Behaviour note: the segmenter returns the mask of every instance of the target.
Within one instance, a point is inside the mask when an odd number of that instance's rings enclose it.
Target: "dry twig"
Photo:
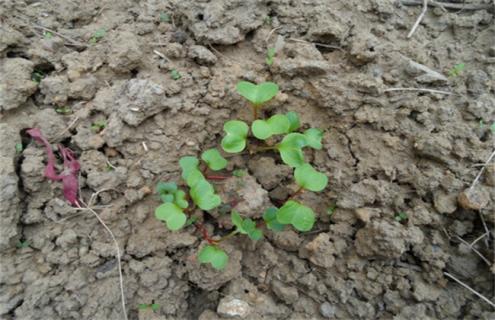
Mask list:
[[[423,0],[423,7],[421,12],[417,19],[412,28],[407,36],[407,38],[409,38],[413,35],[423,18],[427,11],[428,7],[428,0]]]
[[[483,166],[480,170],[477,176],[476,176],[469,189],[469,191],[472,191],[478,182],[486,167],[491,161],[495,156],[495,149],[486,161]]]
[[[417,91],[435,93],[449,95],[453,94],[452,93],[452,92],[445,91],[432,89],[422,88],[406,88],[396,87],[398,88],[393,88],[385,89],[384,92],[403,91]]]
[[[493,7],[493,5],[487,4],[472,4],[454,3],[444,2],[440,3],[435,1],[429,1],[428,6],[435,7],[442,7],[446,9],[465,10],[480,10],[489,9]],[[419,0],[401,0],[401,4],[402,4],[406,6],[413,6],[422,5],[423,1]]]
[[[449,273],[445,272],[443,274],[448,277],[455,281],[465,288],[467,289],[480,298],[486,302],[494,308],[495,308],[495,303],[494,303],[490,300],[470,287]]]
[[[461,237],[457,236],[456,237],[457,239],[467,246],[477,254],[488,266],[492,266],[491,265],[490,261],[486,258],[475,248],[463,239]]]

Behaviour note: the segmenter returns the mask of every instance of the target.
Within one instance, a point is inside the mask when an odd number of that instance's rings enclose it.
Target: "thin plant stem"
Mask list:
[[[290,200],[294,198],[300,194],[304,192],[304,188],[302,187],[298,187],[300,188],[296,190],[296,192],[289,197],[288,200]]]
[[[240,232],[237,230],[235,230],[231,232],[225,236],[222,237],[218,240],[214,240],[217,244],[224,241],[229,239],[233,237],[234,236]]]
[[[487,298],[470,287],[449,273],[445,272],[444,271],[444,275],[450,278],[455,281],[462,286],[480,298],[490,305],[494,308],[495,308],[495,304]]]

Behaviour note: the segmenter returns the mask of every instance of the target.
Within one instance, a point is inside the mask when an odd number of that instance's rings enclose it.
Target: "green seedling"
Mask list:
[[[70,107],[64,106],[65,107],[56,108],[55,111],[60,114],[68,114],[72,113],[72,109]]]
[[[493,125],[490,126],[490,131],[491,129],[492,134],[495,134],[495,122],[491,124]]]
[[[264,104],[272,99],[278,93],[279,89],[278,85],[272,82],[264,82],[256,85],[250,82],[244,81],[240,81],[236,87],[237,92],[251,103],[253,107],[253,113],[254,119],[258,119],[257,118],[258,109]]]
[[[201,153],[200,159],[194,156],[185,156],[178,161],[182,171],[181,177],[185,182],[184,191],[174,182],[160,182],[157,186],[156,190],[163,203],[155,209],[156,218],[164,222],[168,229],[174,231],[193,224],[206,243],[197,256],[199,263],[206,263],[218,270],[224,269],[229,259],[227,254],[221,247],[221,242],[235,236],[244,235],[255,241],[263,239],[263,230],[260,226],[264,224],[269,231],[276,232],[281,231],[288,225],[299,231],[309,231],[314,225],[316,216],[312,209],[295,198],[304,190],[318,192],[325,190],[329,178],[323,173],[318,171],[309,163],[305,162],[303,149],[307,147],[317,150],[322,149],[323,131],[313,128],[300,132],[301,123],[297,113],[276,114],[266,120],[256,119],[258,108],[276,95],[279,87],[274,83],[268,82],[257,85],[241,80],[237,86],[237,91],[253,105],[255,118],[251,126],[252,137],[249,136],[249,127],[245,122],[237,120],[227,121],[223,127],[225,134],[220,144],[226,153],[239,153],[246,149],[248,143],[256,137],[256,148],[250,148],[248,156],[254,153],[273,150],[278,152],[283,162],[294,169],[294,178],[299,187],[285,202],[280,208],[270,207],[263,212],[262,219],[245,218],[235,210],[238,200],[238,195],[226,193],[229,203],[222,203],[222,198],[216,194],[214,186],[207,180],[219,180],[236,177],[234,181],[235,187],[242,188],[246,183],[243,178],[248,172],[242,169],[236,169],[228,176],[208,175],[209,170],[215,171],[228,169],[227,161],[215,147]],[[229,214],[234,228],[223,237],[211,237],[196,214],[191,215],[199,209],[205,211],[214,210],[215,217]],[[335,207],[327,209],[328,215],[332,214]],[[276,136],[268,143],[264,140]]]
[[[273,19],[271,16],[266,16],[264,19],[264,23],[270,26],[272,25]]]
[[[170,71],[170,75],[171,79],[176,80],[177,80],[181,79],[182,75],[175,69],[173,69]]]
[[[396,221],[401,222],[408,220],[408,215],[404,212],[400,212],[396,214],[394,218]]]
[[[153,304],[140,304],[138,305],[138,309],[143,310],[151,309],[154,312],[158,311],[160,307],[160,305],[156,303],[151,303]]]
[[[18,241],[18,243],[16,245],[17,248],[21,249],[30,247],[30,245],[29,241],[25,240],[23,241]]]
[[[268,48],[266,57],[265,61],[268,66],[271,66],[273,64],[275,55],[276,55],[276,49],[274,48]]]
[[[48,31],[44,31],[43,33],[43,37],[46,39],[50,39],[53,38],[53,33]]]
[[[316,171],[310,164],[306,163],[295,169],[294,174],[295,179],[297,183],[301,188],[312,191],[317,192],[322,191],[326,186],[328,182],[328,177],[322,173]]]
[[[284,224],[290,224],[296,229],[300,231],[307,231],[311,230],[314,224],[315,220],[315,215],[312,209],[292,200],[288,200],[277,212],[276,215],[276,219],[279,223]]]
[[[15,144],[15,147],[16,153],[20,154],[21,152],[22,154],[23,149],[23,145],[22,143],[19,143]]]
[[[93,34],[89,41],[90,43],[94,44],[100,41],[106,34],[106,30],[103,28],[96,30]]]
[[[227,160],[221,156],[220,152],[215,148],[206,151],[201,155],[201,159],[206,163],[211,170],[216,171],[224,169],[227,165]]]
[[[449,76],[454,77],[456,77],[460,75],[465,68],[465,64],[464,63],[460,63],[458,64],[457,64],[452,68],[449,71]]]
[[[169,14],[165,12],[161,12],[159,18],[160,18],[160,22],[167,23],[169,23],[171,20],[171,18]]]
[[[243,151],[246,146],[246,140],[249,129],[248,125],[244,121],[232,120],[225,123],[223,128],[226,133],[225,137],[222,140],[221,145],[224,151],[228,153],[237,153]]]
[[[31,75],[31,80],[39,84],[44,77],[46,76],[44,72],[38,70],[34,70]]]
[[[270,207],[265,211],[263,215],[263,219],[265,222],[268,229],[275,231],[281,231],[284,229],[285,225],[277,221],[277,213],[278,209],[274,207]]]
[[[327,208],[327,211],[326,211],[329,217],[331,217],[334,213],[337,207],[336,204],[334,204]]]
[[[227,254],[221,249],[216,246],[212,245],[207,245],[199,252],[198,257],[198,261],[201,263],[207,263],[211,264],[214,269],[220,270],[224,269],[227,264],[229,259]]]
[[[263,237],[263,233],[260,229],[256,228],[256,223],[251,219],[242,219],[242,218],[237,211],[233,210],[232,209],[231,218],[232,222],[236,227],[235,233],[239,233],[249,235],[247,236],[253,240],[259,240]]]
[[[106,121],[104,120],[98,120],[94,122],[93,122],[90,128],[91,130],[92,131],[96,133],[101,132],[106,126]]]

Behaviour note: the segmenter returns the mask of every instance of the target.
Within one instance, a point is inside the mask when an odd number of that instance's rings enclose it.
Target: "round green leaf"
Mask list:
[[[324,189],[328,182],[328,178],[325,174],[321,173],[316,170],[309,164],[305,163],[295,169],[294,175],[295,179],[299,186],[303,188],[311,191],[318,192]]]
[[[248,234],[249,238],[250,238],[255,241],[259,240],[263,237],[263,233],[260,229],[256,229],[249,233]]]
[[[281,134],[288,133],[289,131],[290,123],[288,118],[284,115],[283,115],[278,114],[271,117],[267,120],[267,122],[270,128],[273,135],[277,134]]]
[[[221,198],[214,193],[214,188],[210,183],[205,180],[200,180],[191,188],[190,193],[191,197],[196,205],[203,210],[207,211],[213,209],[221,204]]]
[[[243,151],[246,145],[246,141],[245,138],[241,138],[237,136],[227,135],[221,140],[221,145],[224,151],[230,153],[237,153]]]
[[[237,120],[229,120],[231,121],[227,121],[224,125],[224,131],[229,134],[240,137],[244,138],[247,136],[249,129],[248,125],[245,122]]]
[[[308,145],[312,148],[319,150],[323,147],[322,146],[321,141],[323,136],[323,132],[321,130],[314,128],[310,128],[304,132],[304,136],[306,137],[307,145]]]
[[[299,117],[297,113],[291,111],[286,114],[287,119],[288,119],[290,124],[289,127],[289,132],[292,132],[296,130],[300,127],[300,122]]]
[[[228,163],[226,159],[222,157],[218,150],[216,148],[212,148],[202,153],[201,158],[201,159],[207,163],[208,167],[212,170],[217,171],[225,168],[227,164]]]
[[[211,263],[212,267],[218,270],[224,269],[228,262],[228,256],[224,251],[219,248],[215,246],[208,245],[204,247],[198,254],[198,261],[201,263]]]
[[[284,229],[284,225],[277,221],[276,216],[278,209],[274,207],[270,207],[264,212],[263,217],[264,220],[268,228],[269,229],[275,231],[281,231]]]
[[[290,166],[295,168],[303,164],[304,164],[305,160],[304,159],[304,155],[301,149],[289,148],[281,148],[283,149],[279,149],[280,155],[284,163]]]
[[[196,157],[190,156],[184,156],[186,157],[182,157],[179,161],[179,164],[182,170],[182,178],[187,181],[188,177],[192,171],[197,170],[198,170],[199,161]]]
[[[234,225],[235,226],[236,226],[239,232],[244,234],[247,233],[243,230],[242,225],[243,220],[239,213],[235,210],[232,210],[231,216],[231,220]]]
[[[315,221],[315,215],[311,208],[309,208],[294,201],[288,200],[277,212],[276,217],[279,222],[283,224],[291,224],[296,229],[300,231],[308,231],[312,228]]]
[[[164,193],[173,193],[178,190],[177,185],[175,182],[158,182],[156,188],[157,193],[161,194]]]
[[[185,223],[187,219],[186,215],[182,211],[178,206],[173,203],[165,203],[156,208],[155,213],[155,217],[159,220],[166,221],[167,227],[171,230],[179,230]]]
[[[251,127],[253,134],[257,139],[264,140],[270,137],[272,134],[271,128],[267,122],[263,120],[256,120],[252,123],[252,127]]]
[[[205,179],[203,175],[199,169],[195,168],[192,168],[188,173],[187,177],[185,178],[186,182],[189,187],[193,187],[195,185],[200,181]]]
[[[182,190],[177,190],[177,191],[174,195],[174,200],[173,200],[176,205],[183,209],[187,208],[189,205],[187,200],[186,199],[186,193]]]
[[[236,88],[239,94],[255,105],[260,105],[272,99],[278,92],[279,88],[275,83],[271,82],[264,82],[257,85],[246,81],[241,81],[237,84]]]
[[[164,203],[169,202],[173,202],[174,200],[174,195],[172,194],[160,194],[160,198]]]

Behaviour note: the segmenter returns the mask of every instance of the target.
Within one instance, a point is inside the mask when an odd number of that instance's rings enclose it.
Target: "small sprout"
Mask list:
[[[272,82],[264,82],[257,85],[250,82],[244,81],[240,81],[236,87],[238,93],[249,101],[255,106],[259,106],[267,102],[278,94],[279,86]]]
[[[160,18],[160,22],[167,23],[169,23],[171,20],[171,18],[169,14],[165,12],[161,12],[159,18]]]
[[[278,114],[271,117],[267,120],[255,120],[253,123],[251,128],[254,136],[259,139],[263,140],[267,139],[273,135],[280,134],[288,133],[290,126],[290,122],[286,115],[283,115]]]
[[[465,68],[465,64],[464,63],[461,63],[457,64],[452,68],[449,71],[449,76],[454,77],[455,77],[459,76],[464,69]]]
[[[72,109],[70,107],[64,106],[65,107],[56,108],[55,111],[60,114],[68,114],[72,113]]]
[[[166,182],[159,182],[156,188],[157,192],[164,203],[171,202],[175,204],[179,207],[183,209],[187,208],[189,204],[186,200],[186,196],[185,192],[177,188],[176,183],[172,182],[164,183]]]
[[[208,166],[211,170],[216,171],[224,169],[227,165],[227,161],[220,153],[216,148],[212,148],[202,153],[201,158]]]
[[[18,241],[18,243],[16,245],[17,248],[22,249],[24,248],[28,248],[30,245],[29,241],[25,240],[23,241]]]
[[[276,53],[276,49],[274,48],[268,48],[266,57],[266,61],[265,59],[267,65],[270,66],[273,64],[275,55]]]
[[[201,263],[211,263],[212,267],[218,270],[224,269],[228,262],[228,255],[221,249],[216,246],[210,245],[206,245],[208,246],[203,247],[201,251],[198,254],[198,261]]]
[[[176,80],[177,80],[181,79],[182,75],[175,69],[173,69],[170,71],[170,75],[171,79]]]
[[[273,19],[271,16],[266,16],[264,20],[264,23],[270,26],[272,25]]]
[[[93,34],[89,41],[90,43],[94,44],[101,40],[106,34],[106,30],[103,28],[96,30]]]
[[[302,151],[303,147],[307,146],[307,141],[306,136],[300,133],[290,133],[283,138],[282,142],[278,144],[276,148],[277,148],[280,153],[283,162],[290,166],[295,168],[304,164],[304,155]]]
[[[232,174],[233,176],[241,178],[247,175],[247,171],[246,170],[238,169],[237,169],[232,172]]]
[[[170,202],[168,202],[163,204],[156,208],[155,213],[155,217],[159,220],[165,221],[168,228],[173,231],[181,229],[185,225],[187,218],[185,214],[183,213],[182,209],[175,204]]]
[[[290,224],[296,229],[300,231],[307,231],[311,230],[314,224],[315,220],[315,215],[312,209],[292,200],[289,200],[277,211],[276,216],[277,221],[283,224]]]
[[[215,190],[211,184],[205,180],[200,180],[191,188],[190,193],[192,199],[197,206],[203,210],[207,211],[213,209],[217,207],[221,204],[221,198],[215,194]]]
[[[160,307],[160,305],[156,303],[151,303],[153,304],[139,304],[138,307],[139,310],[145,310],[150,309],[154,312],[158,311]]]
[[[484,128],[484,123],[482,118],[479,122],[479,126],[481,130]]]
[[[44,31],[43,33],[43,37],[46,39],[50,39],[53,38],[53,33],[48,31]]]
[[[90,128],[92,129],[90,130],[96,133],[101,132],[106,126],[106,121],[104,120],[98,120],[94,122],[93,123]]]
[[[147,304],[139,304],[138,307],[138,309],[143,310],[148,309],[149,305]]]
[[[396,214],[394,218],[396,221],[401,222],[408,220],[408,215],[404,212],[400,212]]]
[[[39,84],[41,81],[46,75],[45,76],[44,72],[37,70],[35,70],[31,75],[31,80]]]
[[[316,170],[309,164],[305,163],[295,169],[294,174],[295,179],[298,185],[303,188],[310,191],[317,192],[322,191],[326,187],[328,182],[328,178],[325,174],[321,173]]]
[[[300,122],[299,117],[297,113],[291,111],[286,114],[287,119],[288,119],[290,124],[289,127],[289,132],[293,132],[300,128]]]
[[[107,170],[109,172],[114,170],[114,168],[111,164],[107,164],[106,168],[106,172]]]
[[[490,127],[490,129],[493,135],[494,134],[495,136],[495,121]]]
[[[331,217],[334,213],[337,207],[336,208],[336,204],[331,205],[330,207],[328,207],[326,211],[328,215],[329,216]]]
[[[15,147],[16,153],[20,154],[21,152],[22,154],[23,149],[23,145],[22,143],[19,143],[15,144]]]
[[[150,306],[150,307],[153,312],[156,312],[160,307],[160,305],[156,303],[152,303]]]
[[[263,235],[262,231],[260,229],[256,228],[256,223],[251,219],[242,219],[242,218],[237,211],[233,210],[231,214],[231,218],[232,222],[236,227],[236,232],[248,235],[248,237],[255,241],[261,239]]]
[[[187,226],[193,225],[192,224],[196,223],[199,218],[196,216],[190,216],[186,221],[185,226],[184,224],[185,228]]]
[[[263,217],[264,220],[268,229],[272,230],[273,231],[281,231],[283,230],[285,226],[279,222],[277,220],[276,216],[278,209],[274,207],[270,207],[264,212]]]
[[[314,128],[310,128],[304,132],[304,136],[306,137],[307,145],[310,147],[314,149],[321,150],[322,146],[321,142],[323,135],[322,131],[318,129]]]
[[[225,152],[232,153],[237,153],[243,151],[246,145],[246,140],[249,128],[245,122],[236,120],[227,121],[224,125],[223,129],[227,133],[222,140],[221,145]]]

